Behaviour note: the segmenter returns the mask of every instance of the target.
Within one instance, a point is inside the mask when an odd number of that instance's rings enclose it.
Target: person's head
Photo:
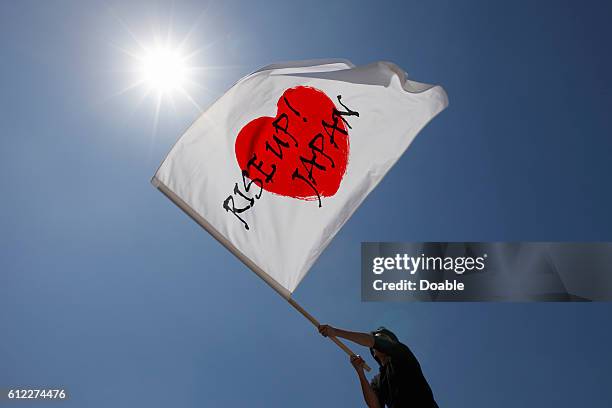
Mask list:
[[[398,342],[398,339],[394,333],[384,327],[380,327],[371,333],[374,337],[381,337],[385,339],[393,341]],[[370,352],[373,357],[380,365],[384,365],[386,363],[388,356],[384,353],[380,351],[370,347]]]

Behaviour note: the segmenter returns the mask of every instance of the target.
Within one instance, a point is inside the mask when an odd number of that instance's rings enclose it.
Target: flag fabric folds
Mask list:
[[[345,60],[316,60],[269,65],[241,79],[202,114],[173,147],[153,177],[152,183],[282,295],[288,298],[338,231],[399,158],[424,126],[448,105],[447,96],[443,88],[409,80],[402,69],[392,63],[380,62],[358,67]]]

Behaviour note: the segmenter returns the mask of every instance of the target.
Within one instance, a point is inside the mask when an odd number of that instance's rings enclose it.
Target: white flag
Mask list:
[[[443,88],[408,80],[404,71],[392,63],[380,62],[358,67],[345,60],[319,60],[270,65],[241,79],[200,117],[175,144],[151,182],[282,295],[288,298],[341,227],[404,152],[419,131],[437,114],[447,106],[447,96]]]

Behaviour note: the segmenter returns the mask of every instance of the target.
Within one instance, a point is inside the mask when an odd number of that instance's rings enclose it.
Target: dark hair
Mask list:
[[[396,342],[400,342],[399,341],[396,335],[385,327],[382,326],[371,332],[370,333],[374,336],[381,335],[389,337],[392,340]],[[381,364],[380,360],[377,358],[374,352],[374,348],[370,348],[370,353],[375,360],[376,360],[379,365]]]

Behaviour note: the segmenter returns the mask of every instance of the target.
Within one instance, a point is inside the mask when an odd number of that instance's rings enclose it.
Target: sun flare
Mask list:
[[[164,24],[160,21],[147,29],[142,27],[140,32],[135,32],[120,17],[116,16],[118,23],[125,29],[127,36],[122,36],[121,42],[117,41],[111,42],[112,47],[121,52],[124,57],[121,70],[125,75],[122,88],[113,94],[113,97],[130,94],[135,98],[134,110],[138,109],[144,104],[153,106],[153,131],[157,131],[158,123],[161,116],[169,113],[186,112],[185,107],[190,105],[199,113],[204,112],[197,100],[207,96],[210,91],[206,85],[210,73],[226,66],[212,66],[208,64],[210,50],[215,42],[198,43],[204,36],[198,26],[205,15],[204,10],[192,26],[181,29],[170,23]]]
[[[152,100],[155,105],[154,127],[156,127],[160,112],[164,105],[172,106],[175,112],[181,100],[186,100],[201,113],[201,108],[192,95],[200,89],[205,89],[201,81],[201,75],[206,67],[197,64],[197,57],[202,49],[192,49],[186,45],[186,38],[179,42],[175,42],[168,38],[155,38],[148,43],[140,40],[135,40],[138,49],[118,48],[130,57],[129,68],[125,70],[130,74],[131,80],[126,87],[115,95],[119,95],[133,91],[140,91],[139,105],[146,99]]]

